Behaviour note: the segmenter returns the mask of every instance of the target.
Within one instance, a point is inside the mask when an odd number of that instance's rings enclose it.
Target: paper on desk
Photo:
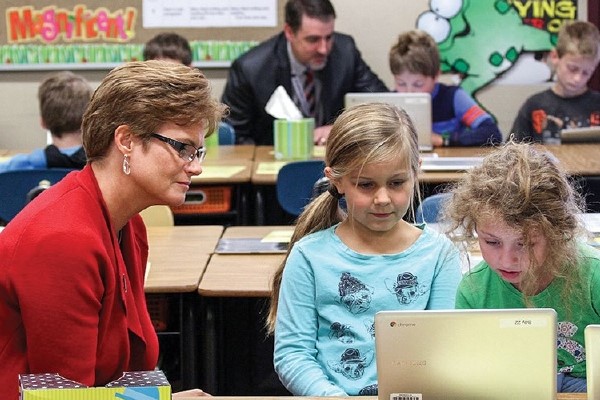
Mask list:
[[[289,243],[293,234],[294,230],[292,229],[288,229],[290,230],[274,230],[262,238],[261,242],[272,242]]]
[[[284,88],[280,84],[272,94],[265,107],[265,111],[276,119],[294,120],[303,118],[302,114],[298,108],[294,103]]]
[[[255,173],[258,174],[263,174],[270,175],[277,174],[282,167],[288,162],[284,161],[276,161],[274,162],[260,162],[257,168]]]
[[[208,166],[202,165],[202,174],[197,176],[192,177],[192,182],[201,181],[208,178],[229,178],[243,171],[246,167],[243,165],[212,165]]]

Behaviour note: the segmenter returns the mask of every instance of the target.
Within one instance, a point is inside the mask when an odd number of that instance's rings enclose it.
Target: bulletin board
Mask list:
[[[283,0],[276,0],[275,5],[277,16],[274,26],[250,27],[252,26],[176,28],[172,27],[148,28],[143,27],[143,0],[81,0],[77,1],[55,0],[32,0],[25,2],[21,0],[3,0],[0,9],[4,16],[0,31],[0,64],[72,63],[93,62],[120,62],[140,59],[143,44],[158,33],[168,31],[180,34],[189,40],[194,52],[194,60],[217,60],[230,61],[257,43],[281,31],[283,24]]]

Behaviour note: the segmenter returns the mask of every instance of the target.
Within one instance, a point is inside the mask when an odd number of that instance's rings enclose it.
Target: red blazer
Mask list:
[[[121,376],[125,370],[154,370],[158,357],[158,341],[147,311],[143,287],[143,281],[148,252],[148,247],[145,227],[139,214],[132,218],[122,230],[121,248],[111,226],[107,209],[90,165],[80,171],[71,173],[61,181],[40,195],[9,223],[0,234],[0,388],[3,399],[18,400],[18,373],[55,373],[90,386],[103,385]]]

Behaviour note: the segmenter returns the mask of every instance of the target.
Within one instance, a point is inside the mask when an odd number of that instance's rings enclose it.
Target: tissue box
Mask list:
[[[42,374],[25,374],[19,375],[21,400],[110,400],[118,399],[131,400],[171,400],[171,387],[162,371],[138,371],[136,372],[125,372],[122,377],[115,381],[109,383],[103,387],[88,387],[80,383],[66,379],[59,375],[50,373]]]
[[[278,119],[274,120],[273,128],[274,138],[274,149],[275,159],[280,160],[307,160],[312,158],[314,143],[313,145],[314,118],[306,118],[297,120],[288,120]]]

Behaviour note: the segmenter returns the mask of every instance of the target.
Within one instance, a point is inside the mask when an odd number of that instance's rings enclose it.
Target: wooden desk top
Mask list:
[[[247,396],[249,397],[241,396],[236,397],[214,396],[212,400],[250,400],[254,399],[267,400],[377,400],[377,396],[363,396],[341,397],[311,397],[291,396],[285,397],[263,396]],[[557,393],[557,400],[587,400],[587,395],[584,393]],[[187,400],[191,400],[198,399],[198,397],[177,397],[178,399]]]
[[[220,146],[209,148],[207,154],[206,158],[202,164],[203,172],[198,176],[192,177],[192,184],[230,184],[249,183],[251,177],[255,147],[254,145],[236,145],[234,146]]]
[[[4,149],[0,149],[0,162],[4,162],[7,161],[15,155],[18,154],[24,153],[28,153],[31,151],[29,150],[16,150]]]
[[[537,145],[551,153],[559,160],[559,164],[569,175],[593,176],[600,176],[600,143],[582,143],[578,144],[552,145]],[[484,156],[493,151],[493,147],[447,147],[443,148],[436,148],[434,153],[441,157],[475,157]],[[431,183],[450,182],[458,180],[462,177],[463,172],[459,171],[445,171],[433,172],[429,171],[419,173],[419,181]]]
[[[581,143],[579,144],[551,145],[541,146],[556,156],[564,170],[570,175],[593,176],[600,176],[600,143]],[[269,162],[275,163],[272,146],[257,146],[255,153],[255,162],[251,179],[254,184],[271,185],[276,184],[276,173],[270,174],[266,173],[262,174],[256,173],[260,163]],[[440,157],[479,157],[484,156],[493,151],[493,147],[441,147],[432,152]],[[460,179],[464,172],[460,171],[429,171],[419,173],[419,181],[427,183],[439,183],[456,181]],[[433,153],[424,153],[425,157]]]
[[[279,169],[289,161],[276,160],[274,156],[274,146],[256,146],[254,158],[254,164],[252,170],[252,175],[251,180],[253,184],[262,185],[275,185]],[[313,159],[323,159],[325,152],[325,146],[315,146]]]
[[[202,172],[200,175],[192,177],[192,184],[229,184],[250,183],[253,167],[253,162],[250,160],[227,160],[223,161],[219,160],[208,160],[208,158],[202,163]]]
[[[556,156],[565,171],[572,175],[593,176],[600,176],[600,143],[578,144],[555,145],[548,145],[544,147]]]
[[[223,145],[208,148],[206,157],[205,162],[220,161],[239,161],[244,160],[251,161],[254,159],[255,147],[257,146],[251,145]]]
[[[208,297],[269,297],[271,292],[271,277],[285,257],[285,254],[213,254],[198,288],[200,295]],[[261,238],[273,231],[280,230],[293,230],[293,226],[239,226],[226,228],[222,238]]]
[[[161,293],[194,292],[197,288],[210,256],[214,250],[224,228],[220,226],[197,225],[196,226],[148,227],[149,257],[150,269],[145,286],[145,291],[149,293]]]

